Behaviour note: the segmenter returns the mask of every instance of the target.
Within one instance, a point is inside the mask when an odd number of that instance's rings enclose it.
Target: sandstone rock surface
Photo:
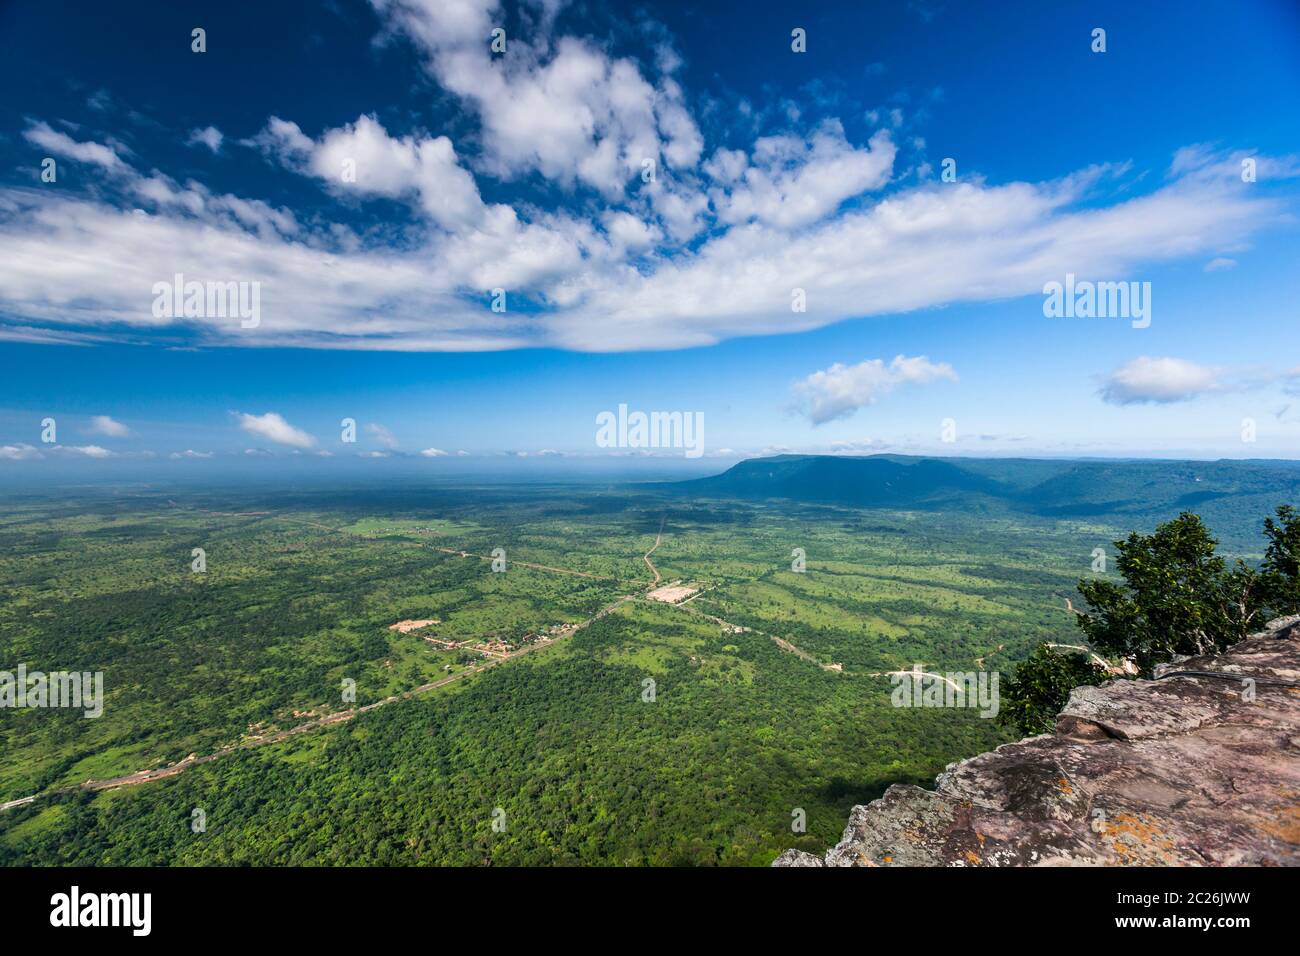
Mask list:
[[[1076,688],[1058,718],[1055,732],[1009,744],[949,766],[937,779],[935,791],[894,784],[879,800],[853,808],[841,841],[822,858],[796,850],[785,851],[773,866],[806,866],[1300,865],[1300,686],[1300,664],[1300,618],[1280,619],[1222,654],[1182,660],[1157,668],[1155,680],[1114,680],[1099,686]]]

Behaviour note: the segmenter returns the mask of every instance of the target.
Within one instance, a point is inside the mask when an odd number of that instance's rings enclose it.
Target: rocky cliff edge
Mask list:
[[[951,765],[937,778],[935,791],[893,784],[880,799],[853,808],[841,841],[822,858],[794,849],[780,854],[773,866],[1300,865],[1300,616],[1278,620],[1222,654],[1186,659],[1159,667],[1153,680],[1118,680],[1074,689],[1053,733],[1028,738]]]

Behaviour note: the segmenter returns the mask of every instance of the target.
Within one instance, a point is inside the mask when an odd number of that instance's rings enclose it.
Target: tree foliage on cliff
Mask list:
[[[1032,735],[1050,732],[1053,728],[1056,713],[1060,710],[1073,688],[1085,684],[1096,684],[1105,679],[1105,672],[1088,655],[1075,653],[1059,654],[1046,644],[1040,644],[1002,685],[998,723],[1017,727],[1023,734]]]
[[[1270,610],[1279,615],[1289,615],[1300,613],[1300,516],[1292,506],[1284,505],[1277,508],[1277,523],[1271,518],[1265,518],[1264,528],[1268,543],[1261,569],[1264,599]]]
[[[1239,560],[1231,566],[1216,552],[1217,542],[1198,516],[1186,511],[1148,535],[1134,533],[1114,543],[1117,553],[1116,568],[1124,584],[1105,579],[1081,580],[1077,588],[1089,607],[1075,619],[1094,651],[1111,659],[1133,661],[1141,675],[1149,676],[1156,665],[1177,657],[1219,653],[1247,636],[1273,616],[1300,612],[1300,515],[1288,504],[1276,508],[1277,520],[1266,518],[1263,527],[1269,545],[1258,570]],[[1049,730],[1074,685],[1100,683],[1107,673],[1082,654],[1062,655],[1043,644],[1017,668],[1004,687],[1001,720],[1031,735]]]
[[[1143,674],[1176,655],[1199,655],[1220,651],[1245,637],[1258,622],[1263,609],[1260,576],[1240,561],[1230,568],[1216,552],[1217,543],[1197,515],[1187,512],[1158,527],[1152,535],[1130,534],[1127,539],[1114,542],[1117,553],[1116,567],[1124,582],[1123,586],[1108,580],[1081,580],[1078,589],[1090,608],[1076,619],[1092,647],[1103,656],[1132,660]]]

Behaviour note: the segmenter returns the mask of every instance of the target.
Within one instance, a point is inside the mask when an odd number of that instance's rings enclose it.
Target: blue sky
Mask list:
[[[773,451],[1295,458],[1300,447],[1297,185],[1300,181],[1300,14],[1293,3],[901,3],[804,5],[341,0],[330,3],[131,4],[128,10],[18,1],[0,8],[7,53],[0,69],[0,470],[36,473],[53,462],[143,461],[162,471],[247,459],[403,459],[436,469],[457,459],[640,457],[641,450],[596,447],[595,415],[619,407],[703,414],[705,465]],[[1151,319],[1045,317],[1043,287],[1067,277],[1148,287]],[[257,285],[256,326],[227,315],[157,315],[155,284],[186,280]],[[357,442],[341,442],[341,419],[357,421]],[[41,441],[44,418],[57,421],[56,441]],[[806,53],[791,50],[793,29],[806,31]],[[1093,29],[1105,29],[1106,52],[1093,52]],[[193,28],[205,30],[206,52],[193,52]],[[496,27],[505,30],[505,53],[490,49]]]

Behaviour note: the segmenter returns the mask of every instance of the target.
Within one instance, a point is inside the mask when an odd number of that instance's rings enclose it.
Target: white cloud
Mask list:
[[[1171,178],[1214,180],[1228,178],[1240,178],[1246,164],[1253,165],[1256,181],[1263,182],[1273,180],[1294,178],[1300,174],[1300,156],[1292,155],[1277,157],[1264,156],[1247,150],[1224,151],[1208,144],[1196,144],[1178,149],[1166,174]]]
[[[214,457],[213,452],[199,452],[192,449],[188,449],[183,452],[173,452],[168,457],[174,460],[187,459],[209,459]]]
[[[736,336],[803,331],[854,316],[900,313],[943,304],[1039,294],[1044,282],[1067,274],[1127,274],[1142,265],[1180,258],[1245,237],[1280,216],[1280,204],[1228,181],[1176,182],[1150,194],[1112,205],[1076,206],[1103,173],[1089,170],[1062,180],[1040,184],[1014,183],[1003,186],[964,183],[915,188],[896,193],[869,207],[840,214],[795,234],[758,223],[736,227],[704,242],[694,253],[666,260],[650,270],[593,275],[578,307],[550,316],[552,341],[569,348],[602,350],[701,346]],[[796,287],[806,290],[807,312],[792,313],[791,294]]]
[[[743,151],[724,148],[719,148],[702,167],[705,173],[715,182],[728,185],[736,183],[745,172],[748,166],[748,158]]]
[[[1204,268],[1204,272],[1212,272],[1226,270],[1234,268],[1237,264],[1236,260],[1225,257],[1217,257],[1208,261]]]
[[[680,184],[668,185],[661,179],[646,187],[651,206],[668,234],[679,243],[685,243],[693,238],[707,226],[705,218],[709,210],[709,200],[705,193]]]
[[[309,448],[315,446],[316,439],[308,433],[291,425],[277,412],[268,412],[258,416],[235,411],[233,414],[241,428],[249,433],[276,443],[301,448]],[[255,451],[250,448],[249,453]]]
[[[1100,394],[1105,402],[1118,405],[1149,403],[1165,404],[1184,401],[1203,395],[1228,390],[1224,369],[1175,358],[1141,356],[1116,369],[1106,377]]]
[[[393,139],[374,117],[363,115],[353,124],[326,132],[319,143],[312,144],[307,162],[311,173],[344,191],[351,189],[363,194],[396,198],[409,193],[418,196],[420,204],[433,221],[452,231],[481,224],[486,211],[473,176],[460,165],[450,139],[445,137]]]
[[[6,445],[0,446],[0,459],[11,460],[27,460],[44,458],[44,456],[37,447],[24,443],[20,443],[16,445]]]
[[[109,450],[97,445],[86,445],[84,446],[55,446],[57,450],[73,454],[81,455],[92,458],[101,459],[114,457],[114,453]]]
[[[806,142],[791,135],[761,137],[750,150],[716,150],[706,164],[641,184],[628,197],[613,188],[626,141],[580,130],[566,168],[573,174],[575,156],[590,159],[591,186],[606,191],[607,204],[562,194],[556,210],[483,202],[475,179],[446,136],[392,135],[370,115],[311,139],[293,122],[274,117],[251,142],[340,197],[382,197],[409,203],[421,216],[418,226],[358,232],[314,212],[303,219],[257,198],[215,194],[201,183],[136,171],[108,147],[109,190],[0,189],[0,338],[120,337],[122,326],[148,330],[166,343],[453,351],[546,346],[594,351],[693,347],[742,336],[799,332],[852,318],[1030,295],[1066,273],[1120,275],[1163,262],[1235,249],[1285,214],[1281,203],[1259,186],[1242,184],[1235,154],[1180,150],[1163,185],[1142,196],[1130,192],[1140,177],[1102,193],[1123,167],[1086,169],[1053,181],[992,186],[980,181],[893,189],[880,200],[867,194],[889,183],[895,152],[889,133],[877,133],[866,147],[852,145],[836,122],[823,123]],[[665,138],[664,118],[683,105],[671,76],[652,84],[634,67],[579,44],[565,61],[562,42],[512,41],[510,57],[487,60],[481,28],[497,15],[495,2],[375,2],[430,55],[433,72],[482,71],[509,91],[554,82],[568,95],[608,100],[609,122],[630,135],[648,96],[653,123],[636,129],[666,154],[685,140]],[[199,280],[259,282],[262,322],[255,331],[223,318],[178,319],[153,317],[151,286],[180,272]],[[559,63],[574,70],[588,60],[596,93],[547,72]],[[1272,180],[1300,173],[1295,157],[1254,157]],[[515,154],[489,146],[474,168],[491,173]],[[506,288],[512,306],[502,314],[488,309],[490,289]],[[357,160],[357,182],[342,181],[342,159]],[[807,311],[791,312],[791,292],[806,292]],[[62,137],[44,124],[32,124],[29,134]],[[546,166],[540,152],[523,166]]]
[[[254,137],[241,141],[243,145],[251,146],[260,150],[267,155],[287,164],[300,161],[310,153],[314,146],[312,140],[304,134],[296,123],[271,115],[265,128]]]
[[[123,170],[126,166],[112,147],[93,142],[78,142],[62,132],[56,131],[44,122],[38,122],[31,125],[24,133],[24,137],[29,141],[59,156],[96,165],[113,172]]]
[[[609,211],[602,216],[602,224],[611,241],[623,249],[639,251],[652,246],[663,237],[657,226],[629,213],[620,211]]]
[[[372,436],[376,442],[388,449],[395,449],[399,446],[399,442],[390,430],[381,424],[375,423],[370,423],[365,426],[366,432]]]
[[[387,348],[490,349],[525,343],[511,334],[515,317],[495,315],[455,294],[457,283],[425,255],[402,252],[347,252],[290,240],[271,231],[251,231],[237,222],[222,219],[198,220],[183,214],[120,211],[99,203],[54,197],[52,201],[39,191],[19,191],[6,211],[4,190],[0,190],[0,300],[12,309],[49,321],[84,325],[119,322],[155,327],[172,323],[151,316],[152,284],[177,272],[224,281],[236,278],[262,282],[262,325],[254,334],[240,333],[238,322],[204,319],[211,335],[232,343],[346,345]],[[527,279],[527,270],[507,256],[496,267]]]
[[[809,142],[795,136],[763,137],[755,143],[752,166],[735,175],[735,156],[724,151],[715,155],[710,169],[725,182],[738,179],[727,189],[715,189],[711,194],[720,222],[731,224],[756,221],[783,229],[793,229],[819,221],[839,207],[846,199],[884,186],[890,178],[896,150],[887,131],[874,134],[867,148],[856,149],[846,141],[842,126],[834,120],[816,131]]]
[[[570,36],[550,37],[550,15],[530,33],[508,37],[508,56],[493,58],[486,39],[502,18],[498,0],[371,0],[374,7],[425,52],[430,75],[478,113],[485,150],[484,162],[496,175],[513,176],[535,171],[562,183],[582,182],[609,197],[619,196],[647,158],[675,170],[691,169],[698,161],[704,141],[675,81],[668,75],[675,67],[674,56],[658,56],[662,76],[656,84],[645,77],[636,61],[612,58],[586,40]]]
[[[201,129],[196,129],[191,132],[187,142],[190,145],[202,144],[215,153],[219,152],[224,138],[222,133],[212,125]]]
[[[220,195],[214,194],[201,184],[192,181],[183,186],[161,173],[155,172],[147,177],[131,174],[129,187],[136,196],[165,211],[181,212],[212,225],[255,232],[259,238],[274,238],[278,236],[292,236],[298,232],[299,226],[293,214],[286,209],[273,207],[260,200],[249,200],[229,194]]]
[[[857,409],[873,404],[880,397],[905,384],[926,384],[943,379],[957,382],[957,375],[949,364],[931,362],[926,356],[910,357],[899,355],[887,364],[881,359],[868,360],[850,367],[837,362],[827,369],[812,373],[792,387],[796,397],[794,408],[816,425],[851,416]]]
[[[446,451],[436,448],[431,447],[425,449],[420,452],[421,455],[427,457],[441,457],[449,455]]]
[[[92,418],[89,428],[90,433],[103,435],[109,437],[121,438],[128,437],[132,434],[131,430],[124,424],[104,415],[97,415]]]

